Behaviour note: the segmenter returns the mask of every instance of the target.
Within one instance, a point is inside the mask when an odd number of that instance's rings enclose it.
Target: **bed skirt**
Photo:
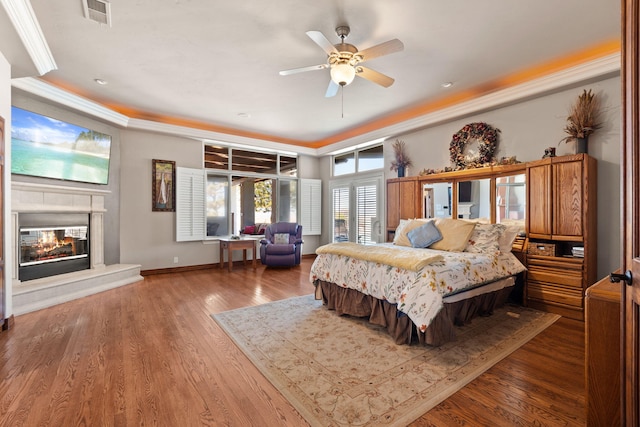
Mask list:
[[[359,292],[355,290],[342,287],[329,282],[318,281],[316,292],[316,298],[321,299],[328,309],[335,310],[337,314],[358,317],[368,317],[370,323],[384,327],[393,338],[396,344],[417,344],[437,346],[456,339],[455,327],[469,323],[474,317],[490,315],[494,309],[506,304],[514,285],[494,291],[477,295],[467,299],[451,303],[445,302],[444,307],[436,316],[425,332],[419,332],[413,322],[403,313],[398,312],[396,305]]]

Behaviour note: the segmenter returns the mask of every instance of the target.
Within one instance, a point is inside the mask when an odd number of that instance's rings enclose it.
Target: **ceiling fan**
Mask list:
[[[360,64],[371,59],[404,50],[404,45],[400,40],[394,39],[360,51],[353,45],[344,42],[351,29],[347,26],[338,26],[335,31],[342,41],[334,45],[319,31],[309,31],[305,33],[328,54],[327,62],[322,64],[280,71],[279,75],[287,75],[309,71],[330,69],[331,79],[325,95],[327,98],[336,95],[340,86],[345,86],[351,83],[356,75],[385,87],[389,87],[394,83],[394,79],[371,69],[364,67]]]

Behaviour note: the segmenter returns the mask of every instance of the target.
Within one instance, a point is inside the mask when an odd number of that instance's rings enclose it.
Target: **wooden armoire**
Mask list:
[[[529,306],[580,320],[584,319],[584,291],[597,280],[597,202],[596,198],[597,178],[597,160],[584,153],[567,156],[553,157],[527,163],[527,212],[526,219],[529,242],[527,286],[527,302]]]

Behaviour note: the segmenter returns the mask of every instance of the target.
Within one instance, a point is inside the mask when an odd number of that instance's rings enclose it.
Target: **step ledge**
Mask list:
[[[37,279],[15,285],[13,289],[13,309],[14,315],[20,315],[69,301],[129,284],[144,280],[140,273],[140,265],[130,264],[115,264],[109,266],[58,275],[52,277]]]

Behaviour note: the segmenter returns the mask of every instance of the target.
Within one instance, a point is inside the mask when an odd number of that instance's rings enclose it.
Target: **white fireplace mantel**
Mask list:
[[[78,187],[71,187],[54,185],[19,182],[14,181],[12,184],[12,212],[85,212],[89,213],[96,212],[105,212],[104,203],[104,196],[110,194],[110,191]]]
[[[86,213],[90,215],[90,232],[91,269],[104,268],[104,215],[106,211],[104,204],[104,197],[111,191],[85,188],[21,182],[14,182],[12,184],[12,242],[14,253],[13,283],[19,284],[18,275],[18,252],[19,214],[24,213]]]
[[[140,274],[140,265],[118,264],[104,266],[104,216],[106,212],[104,198],[112,192],[105,190],[13,181],[11,187],[12,230],[13,264],[12,274],[14,314],[21,314],[117,287],[143,280]],[[21,213],[87,213],[90,217],[90,269],[21,282],[18,277],[18,249],[19,217]]]

